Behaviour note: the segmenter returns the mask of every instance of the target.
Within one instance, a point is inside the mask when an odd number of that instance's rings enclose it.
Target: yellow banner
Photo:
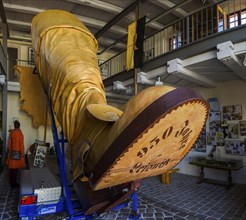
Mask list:
[[[126,70],[129,71],[129,70],[134,68],[134,53],[135,39],[137,23],[136,21],[132,23],[128,26],[128,35],[127,44],[126,61]]]

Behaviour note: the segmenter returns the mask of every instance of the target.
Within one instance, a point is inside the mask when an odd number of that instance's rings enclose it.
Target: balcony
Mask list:
[[[174,22],[158,32],[148,37],[144,41],[144,61],[141,70],[146,73],[146,77],[152,85],[157,81],[177,86],[199,86],[212,87],[216,86],[215,81],[219,81],[239,79],[244,80],[245,76],[239,73],[245,70],[243,63],[246,51],[245,46],[246,6],[242,1],[237,0],[233,1],[225,1],[219,4],[215,4],[211,6],[198,11],[184,18]],[[110,59],[99,64],[106,91],[121,94],[122,92],[113,91],[113,82],[120,81],[124,87],[128,88],[128,91],[134,89],[135,74],[133,70],[126,72],[126,50]],[[18,78],[13,71],[13,66],[17,64],[24,66],[33,66],[32,62],[14,59],[7,59],[8,81],[18,82]],[[218,57],[221,50],[226,51],[226,48],[234,55],[226,59],[225,57],[220,59]],[[173,66],[183,69],[181,72],[176,71],[170,72]],[[226,47],[222,45],[222,43],[226,43]],[[230,65],[229,60],[234,64]],[[149,85],[142,85],[143,88]],[[230,66],[234,66],[232,70]]]

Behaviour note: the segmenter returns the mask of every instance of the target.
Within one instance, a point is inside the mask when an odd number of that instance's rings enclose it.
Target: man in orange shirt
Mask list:
[[[17,187],[18,185],[17,180],[18,170],[25,167],[24,146],[24,137],[22,132],[20,129],[20,124],[18,120],[14,121],[14,129],[12,130],[11,131],[8,141],[8,152],[7,159],[6,163],[9,169],[9,179],[11,187]],[[21,157],[19,160],[13,159],[11,158],[10,153],[11,155],[11,150],[18,151],[22,152],[21,153]]]

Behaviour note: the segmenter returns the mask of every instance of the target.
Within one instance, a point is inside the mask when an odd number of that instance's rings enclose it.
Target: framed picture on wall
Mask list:
[[[244,140],[245,141],[239,140],[226,140],[225,143],[225,152],[226,154],[241,155],[246,155],[246,141]]]
[[[240,136],[246,136],[246,120],[242,121],[239,121],[239,126]]]
[[[208,101],[210,108],[210,112],[216,112],[220,111],[219,105],[218,98],[209,98]]]
[[[224,106],[222,107],[223,115],[223,120],[242,120],[242,105],[230,105],[228,106]]]
[[[221,114],[218,110],[218,112],[210,112],[209,115],[209,130],[212,131],[220,131],[221,129]]]
[[[215,140],[216,146],[224,146],[224,136],[223,132],[217,131],[215,135]]]
[[[205,125],[202,130],[199,136],[193,146],[191,150],[201,152],[206,152],[206,125]]]
[[[238,123],[228,123],[227,129],[225,131],[226,134],[225,134],[228,139],[238,139],[239,137],[239,127]]]
[[[207,145],[213,146],[211,145],[216,145],[216,141],[215,136],[216,138],[216,132],[214,131],[210,131],[212,132],[207,132]]]
[[[220,146],[224,146],[224,133],[221,131],[211,131],[207,133],[207,145],[213,146],[212,145]]]

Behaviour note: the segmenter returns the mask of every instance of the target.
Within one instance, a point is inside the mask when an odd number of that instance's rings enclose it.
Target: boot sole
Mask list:
[[[189,151],[199,135],[206,121],[208,113],[208,104],[199,94],[192,90],[187,88],[179,88],[165,94],[153,102],[142,111],[123,131],[110,146],[104,155],[97,164],[91,176],[90,181],[93,190],[97,190],[142,178],[161,174],[169,170],[178,164],[181,160]]]

